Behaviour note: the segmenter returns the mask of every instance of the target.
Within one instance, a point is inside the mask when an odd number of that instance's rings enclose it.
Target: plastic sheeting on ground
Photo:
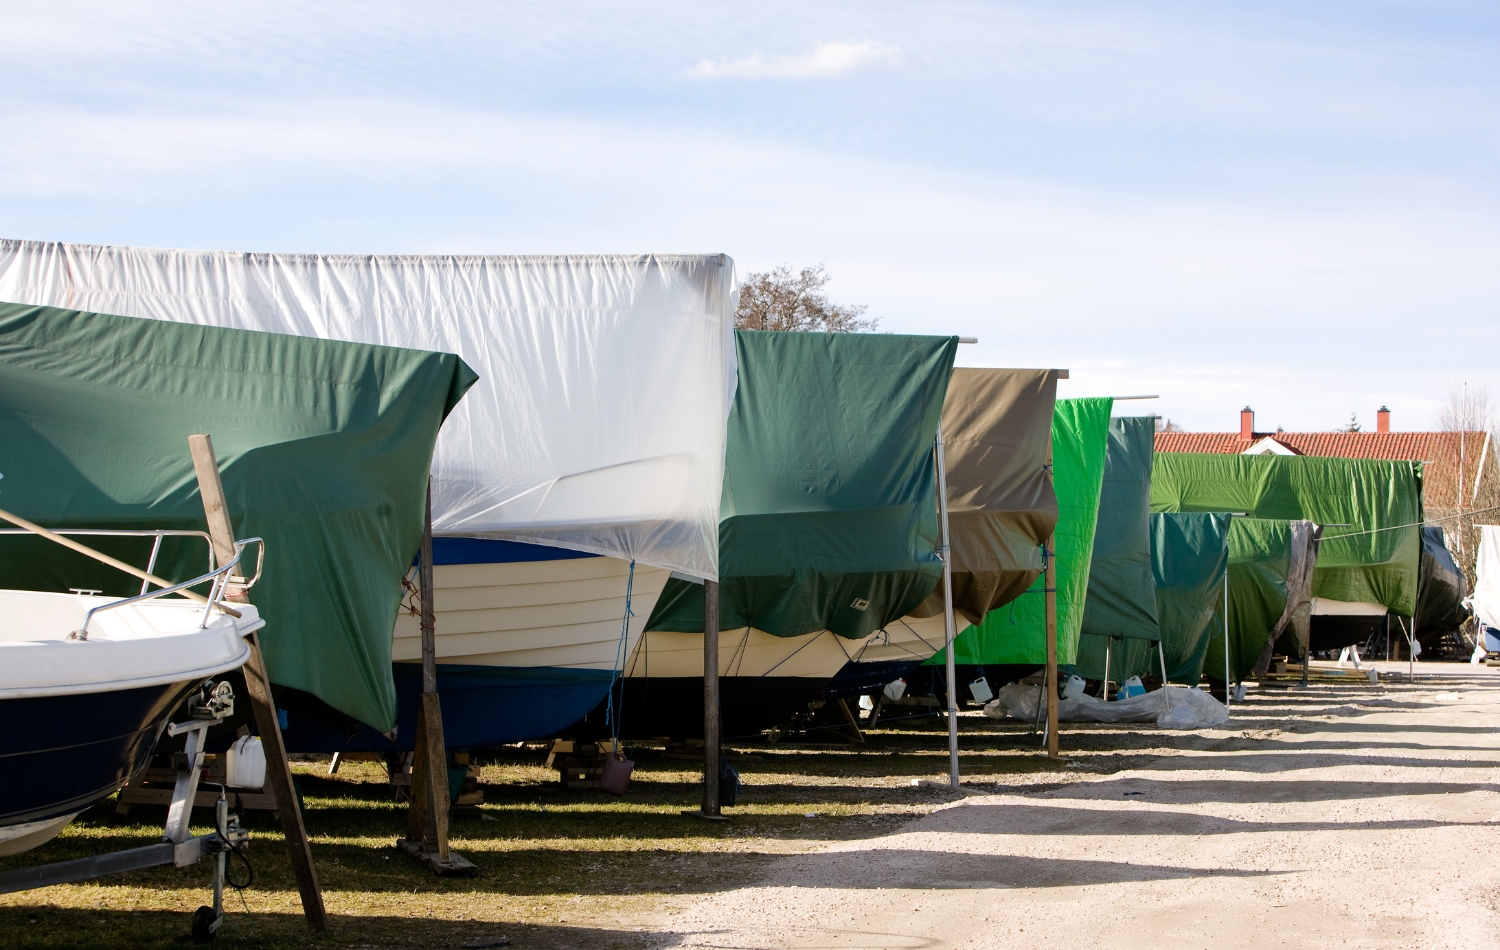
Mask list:
[[[439,427],[475,377],[458,356],[14,304],[0,304],[0,441],[4,508],[48,527],[204,530],[205,518],[187,440],[194,432],[211,434],[236,535],[265,539],[264,576],[249,594],[268,623],[261,636],[273,682],[307,692],[382,732],[392,727],[396,714],[391,633],[406,573],[421,541],[429,465]],[[41,538],[0,536],[0,555],[7,586],[47,590],[90,588],[121,596],[140,593],[140,582]],[[204,542],[167,539],[153,573],[177,582],[199,576],[208,568]],[[96,537],[86,543],[143,568],[151,551],[151,539]]]
[[[1420,564],[1422,508],[1420,462],[1292,456],[1159,453],[1156,458],[1152,481],[1152,510],[1242,512],[1260,519],[1308,520],[1324,526],[1314,574],[1313,596],[1344,601],[1378,603],[1403,616],[1411,616],[1416,604]]]
[[[929,595],[941,575],[933,445],[957,346],[957,337],[737,331],[740,384],[730,413],[721,522],[721,630],[751,626],[776,636],[793,637],[829,630],[845,638],[864,638],[909,612]],[[703,585],[672,578],[646,625],[647,630],[702,632],[704,615]]]
[[[1230,718],[1227,708],[1201,689],[1177,686],[1152,691],[1122,700],[1105,701],[1088,695],[1075,699],[1059,699],[1058,720],[1068,722],[1155,722],[1159,727],[1186,730],[1225,724]],[[1000,689],[993,700],[983,708],[983,715],[995,719],[1013,718],[1034,723],[1045,716],[1043,687],[1012,684]]]
[[[709,579],[717,576],[717,533],[727,414],[735,383],[732,320],[736,301],[732,262],[727,256],[456,256],[265,254],[77,245],[0,240],[0,300],[85,309],[145,318],[458,353],[481,377],[443,427],[433,462],[434,528],[437,534],[514,539],[627,558]]]
[[[1061,665],[1075,662],[1105,461],[1107,433],[1112,405],[1110,398],[1057,399],[1052,426],[1053,481],[1060,513],[1055,531],[1056,559],[1058,654]],[[960,633],[955,641],[955,662],[962,665],[1040,664],[1045,662],[1045,576],[1041,576],[1019,598],[987,615],[983,622]],[[946,647],[928,660],[928,665],[943,665],[946,661]]]

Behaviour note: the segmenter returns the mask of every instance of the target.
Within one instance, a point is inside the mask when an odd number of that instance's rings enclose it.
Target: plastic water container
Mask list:
[[[1127,699],[1136,696],[1143,695],[1146,691],[1139,677],[1140,676],[1132,676],[1119,686],[1116,698],[1118,700]]]
[[[1086,685],[1086,681],[1080,676],[1073,674],[1066,681],[1062,692],[1063,698],[1069,700],[1078,700],[1084,693]]]
[[[883,693],[887,700],[894,702],[900,700],[906,691],[907,685],[904,679],[899,679],[887,684],[883,689]]]
[[[863,694],[859,696],[858,705],[860,709],[868,711],[873,711],[874,706],[874,702],[868,694]]]
[[[981,676],[970,682],[968,687],[972,697],[975,702],[982,704],[989,703],[993,698],[993,693],[985,677]]]
[[[226,775],[225,784],[230,788],[259,789],[264,787],[266,774],[266,760],[261,738],[253,736],[242,736],[231,745],[226,755]]]

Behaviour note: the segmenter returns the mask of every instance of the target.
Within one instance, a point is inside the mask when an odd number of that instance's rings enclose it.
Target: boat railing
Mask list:
[[[223,565],[205,574],[187,581],[94,607],[88,611],[83,626],[69,635],[69,639],[87,641],[89,625],[96,614],[113,609],[157,599],[170,594],[184,592],[203,583],[210,583],[210,590],[205,601],[199,628],[206,627],[211,612],[217,608],[238,617],[238,612],[224,606],[223,601],[231,586],[241,590],[251,588],[261,577],[264,558],[264,541],[259,537],[235,541],[236,555]],[[231,572],[239,565],[244,557],[245,548],[252,544],[257,546],[256,574],[249,578],[233,576]],[[195,532],[180,532],[187,535]]]
[[[207,532],[197,530],[157,529],[152,530],[136,529],[99,529],[76,528],[72,529],[53,529],[54,534],[69,536],[155,537],[145,571],[149,574],[154,571],[164,537],[197,537],[203,540],[207,548],[208,568],[210,572],[215,570],[215,558],[212,540]],[[26,535],[35,533],[23,528],[0,529],[0,535]],[[139,593],[144,594],[148,592],[150,582],[143,579]]]

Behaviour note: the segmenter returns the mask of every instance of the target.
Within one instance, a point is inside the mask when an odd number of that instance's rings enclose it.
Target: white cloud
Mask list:
[[[737,60],[702,60],[692,70],[693,75],[702,78],[773,79],[805,79],[835,76],[870,67],[897,67],[904,61],[904,53],[897,47],[866,40],[860,43],[828,42],[817,43],[811,52],[793,56],[778,55],[768,56],[756,53]]]

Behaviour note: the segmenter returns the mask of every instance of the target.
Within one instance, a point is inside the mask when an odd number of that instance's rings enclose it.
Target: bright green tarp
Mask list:
[[[195,432],[212,435],[236,535],[266,540],[265,574],[250,595],[267,622],[262,637],[273,682],[312,693],[328,704],[382,731],[396,722],[390,646],[402,581],[420,543],[429,462],[440,424],[477,376],[455,355],[0,303],[0,506],[47,527],[206,529],[186,439]],[[0,537],[0,565],[6,587],[51,590],[91,588],[118,595],[138,593],[138,582],[38,537]],[[207,570],[206,545],[198,541],[166,544],[156,574],[183,581]],[[97,547],[144,568],[151,543],[143,539],[98,539]]]
[[[1173,682],[1194,684],[1200,680],[1211,639],[1223,636],[1220,615],[1228,557],[1229,515],[1213,513],[1156,513],[1150,515],[1150,543],[1155,605],[1168,674]],[[1160,675],[1161,660],[1154,643],[1135,637],[1112,642],[1109,660],[1109,678],[1117,683],[1133,675]],[[1104,676],[1104,637],[1085,636],[1081,643],[1076,673],[1092,680]],[[1222,678],[1222,649],[1219,672]]]
[[[1075,663],[1104,469],[1112,400],[1108,398],[1058,399],[1054,413],[1052,439],[1054,488],[1058,499],[1059,517],[1055,534],[1059,664]],[[967,628],[955,640],[955,662],[970,665],[1040,664],[1045,662],[1045,574],[1026,592],[1007,605],[991,611],[980,625]],[[927,665],[946,664],[946,650],[939,650]]]
[[[777,636],[799,636],[828,629],[845,638],[864,638],[919,605],[940,579],[933,444],[957,346],[957,338],[898,335],[737,331],[738,387],[729,420],[720,529],[721,630],[752,626]],[[703,630],[703,585],[672,578],[645,628],[693,633]]]
[[[1159,453],[1156,458],[1151,491],[1153,511],[1211,511],[1241,513],[1261,519],[1311,520],[1325,526],[1314,575],[1313,595],[1337,600],[1380,603],[1401,615],[1410,616],[1415,607],[1421,551],[1420,528],[1422,513],[1420,462],[1267,455],[1234,455]]]
[[[1236,683],[1249,673],[1262,653],[1267,637],[1283,616],[1287,602],[1287,582],[1292,556],[1291,524],[1284,520],[1233,517],[1229,529],[1229,618],[1232,677]],[[1202,670],[1211,678],[1222,679],[1225,670],[1223,636],[1210,636]],[[1214,625],[1222,630],[1222,613],[1216,614]]]

